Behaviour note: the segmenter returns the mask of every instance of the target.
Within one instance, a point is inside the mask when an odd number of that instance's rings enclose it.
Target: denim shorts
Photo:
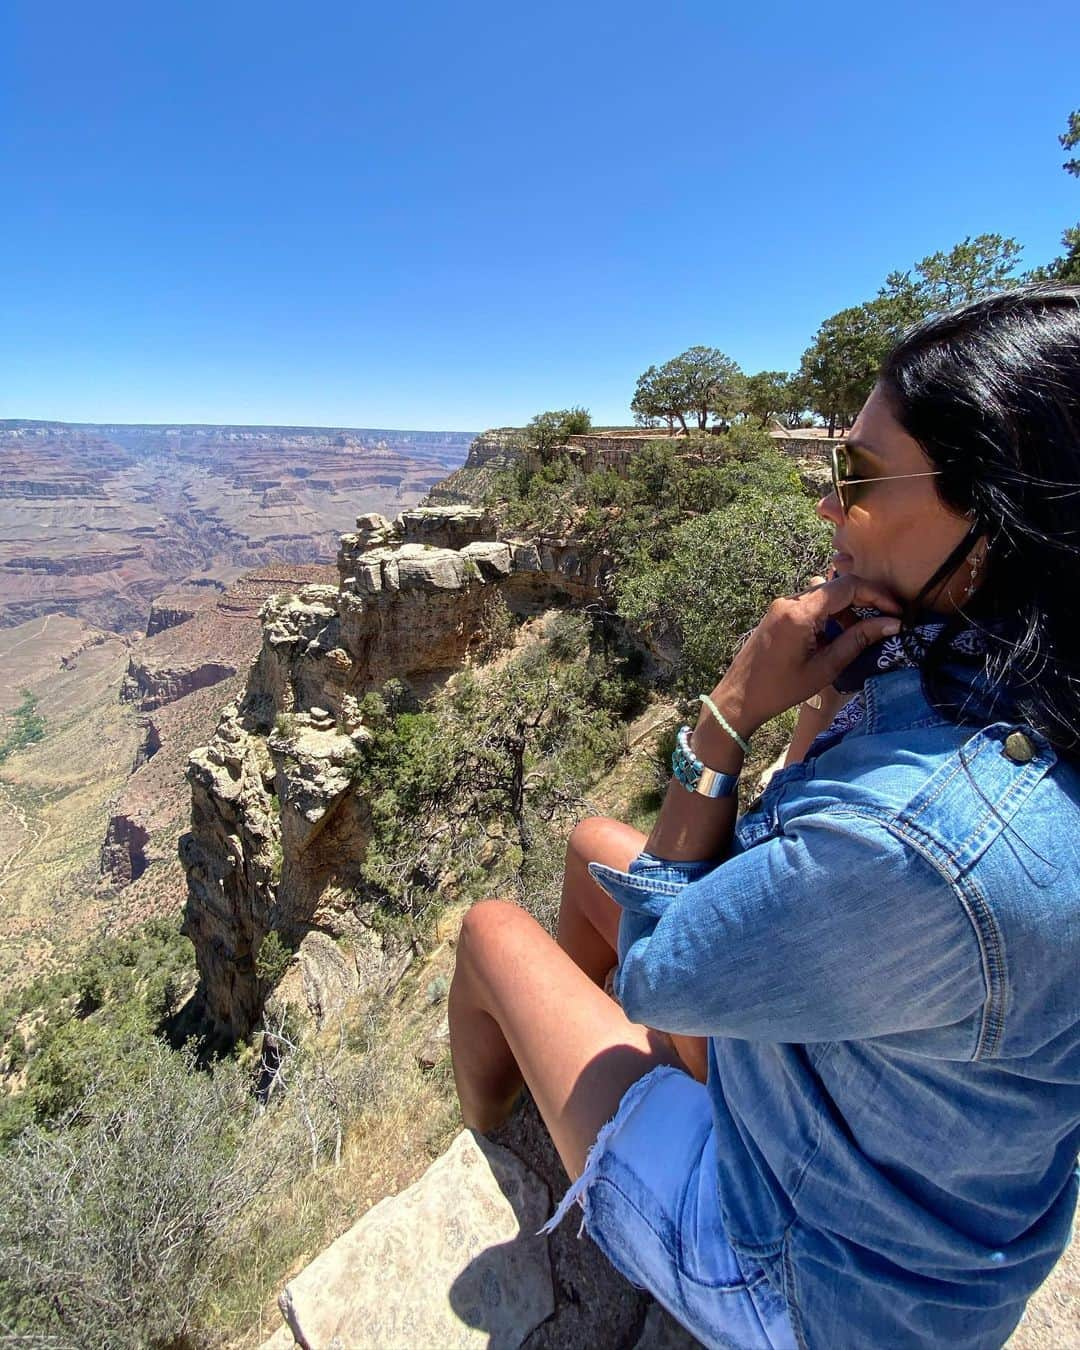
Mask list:
[[[653,1070],[627,1090],[613,1118],[602,1128],[587,1158],[585,1168],[543,1231],[553,1230],[576,1200],[585,1211],[582,1226],[609,1260],[630,1282],[648,1291],[705,1346],[736,1350],[795,1350],[795,1338],[784,1299],[753,1260],[736,1253],[726,1239],[719,1204],[714,1132],[708,1094],[704,1086],[682,1071],[664,1065]]]

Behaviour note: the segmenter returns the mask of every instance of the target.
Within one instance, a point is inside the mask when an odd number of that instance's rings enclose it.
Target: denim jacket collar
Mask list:
[[[866,716],[858,729],[864,734],[882,733],[919,726],[943,725],[947,720],[929,704],[923,689],[921,672],[917,669],[903,668],[869,678],[862,689],[866,704]]]
[[[864,734],[881,733],[919,727],[944,726],[956,720],[947,716],[931,705],[924,691],[922,674],[917,668],[902,668],[871,677],[864,684],[861,695],[866,705],[866,715],[854,732]],[[996,723],[1020,726],[1024,723],[1007,691],[989,688],[982,672],[967,667],[953,666],[945,672],[954,678],[956,688],[968,687],[966,722],[974,726]]]

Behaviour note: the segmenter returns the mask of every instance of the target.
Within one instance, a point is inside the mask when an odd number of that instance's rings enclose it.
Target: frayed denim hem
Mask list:
[[[686,1076],[684,1071],[668,1065],[659,1065],[632,1084],[624,1094],[614,1115],[602,1126],[593,1145],[589,1148],[582,1173],[569,1187],[552,1216],[538,1232],[537,1236],[552,1234],[562,1221],[575,1201],[585,1210],[585,1194],[595,1175],[611,1134],[634,1109],[649,1087],[667,1075]],[[584,1235],[586,1220],[584,1212],[578,1232],[578,1238]]]

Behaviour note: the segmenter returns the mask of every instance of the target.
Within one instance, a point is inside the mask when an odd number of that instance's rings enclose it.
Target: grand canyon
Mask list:
[[[395,515],[464,463],[469,433],[347,428],[109,425],[0,420],[0,714],[11,714],[29,690],[50,734],[0,766],[0,984],[25,978],[103,921],[124,926],[149,912],[175,910],[183,899],[183,878],[175,858],[175,839],[188,802],[183,765],[259,649],[259,609],[269,595],[332,578],[339,535],[366,511]],[[138,880],[154,862],[152,883],[142,895]]]

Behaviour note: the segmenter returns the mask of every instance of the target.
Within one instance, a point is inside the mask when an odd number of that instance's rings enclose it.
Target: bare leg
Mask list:
[[[621,822],[601,816],[582,820],[573,830],[568,843],[563,890],[557,933],[557,942],[594,983],[602,987],[608,973],[616,963],[620,908],[592,878],[586,868],[593,860],[623,871],[645,846],[646,835]],[[705,1038],[671,1035],[671,1039],[686,1068],[697,1080],[705,1082],[707,1068]]]
[[[581,821],[571,833],[568,843],[562,895],[556,941],[593,981],[602,987],[606,976],[616,962],[620,908],[588,874],[588,863],[596,861],[623,871],[642,850],[647,840],[642,833],[617,820],[595,817]]]
[[[449,1002],[452,1059],[463,1118],[468,1127],[489,1130],[504,1119],[524,1078],[571,1177],[581,1174],[586,1154],[604,1123],[611,1118],[628,1087],[658,1064],[681,1066],[667,1037],[628,1021],[619,1006],[609,999],[531,917],[517,907],[500,901],[484,901],[472,908],[463,923]]]

